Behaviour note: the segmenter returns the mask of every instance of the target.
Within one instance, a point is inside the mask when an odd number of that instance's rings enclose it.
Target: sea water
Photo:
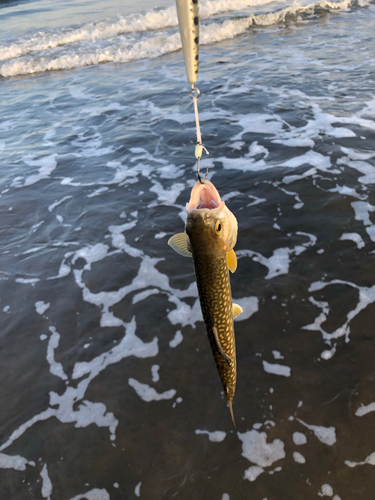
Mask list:
[[[316,3],[260,0],[201,1],[199,108],[203,141],[209,152],[201,164],[238,220],[237,271],[231,278],[233,298],[245,311],[235,322],[239,379],[234,404],[238,433],[233,427],[202,322],[192,261],[176,254],[166,245],[169,237],[184,230],[184,208],[196,178],[194,113],[181,52],[175,5],[168,0],[132,2],[61,2],[43,1],[0,3],[0,398],[0,499],[101,500],[131,499],[306,500],[324,497],[343,500],[373,500],[375,453],[374,419],[375,219],[375,39],[373,35],[375,6],[366,0]]]

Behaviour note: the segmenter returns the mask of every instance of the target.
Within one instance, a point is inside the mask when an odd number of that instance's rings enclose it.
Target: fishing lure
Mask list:
[[[188,82],[194,85],[198,78],[199,56],[199,5],[198,0],[176,0],[176,3],[181,39]]]
[[[200,173],[200,160],[204,150],[208,155],[209,153],[202,143],[198,112],[197,100],[200,94],[199,90],[195,86],[198,77],[199,61],[199,5],[198,0],[176,0],[176,4],[182,45],[186,71],[188,80],[192,85],[189,95],[193,100],[196,124],[197,136],[195,154],[197,161],[198,180],[201,182]],[[208,173],[207,167],[206,180]]]

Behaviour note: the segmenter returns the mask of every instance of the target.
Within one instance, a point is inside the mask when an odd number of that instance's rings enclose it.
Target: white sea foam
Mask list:
[[[284,355],[283,357],[280,352],[275,350],[273,350],[272,353],[274,357],[274,359],[284,359]]]
[[[328,484],[323,484],[321,488],[321,491],[317,494],[322,497],[325,496],[332,497],[333,495],[333,491],[332,487]]]
[[[329,313],[328,303],[315,301],[314,297],[310,297],[310,301],[315,305],[320,308],[322,312],[316,317],[314,322],[308,325],[301,327],[306,330],[316,330],[321,332],[324,340],[330,343],[335,340],[345,336],[346,342],[349,342],[350,328],[351,321],[364,309],[375,301],[375,284],[372,288],[365,287],[361,287],[353,283],[341,280],[333,280],[328,282],[323,282],[319,281],[311,284],[309,290],[311,292],[319,291],[330,285],[344,285],[352,287],[358,290],[359,293],[358,302],[355,308],[347,313],[346,321],[333,332],[329,333],[323,329],[322,325],[326,320]]]
[[[55,349],[57,349],[59,345],[60,335],[56,330],[55,327],[48,327],[52,334],[49,340],[47,350],[47,360],[50,366],[50,372],[54,375],[62,379],[63,380],[67,380],[67,376],[64,371],[62,364],[55,361]]]
[[[287,366],[274,363],[269,363],[263,360],[263,365],[264,371],[271,374],[278,375],[286,377],[290,377],[291,373],[291,368]]]
[[[35,466],[35,462],[31,461],[29,461],[25,458],[21,456],[17,455],[8,455],[1,453],[0,454],[0,469],[12,469],[20,471],[22,471],[26,470],[26,465],[28,465]]]
[[[243,313],[240,314],[235,320],[236,322],[241,321],[243,321],[249,318],[255,313],[259,310],[259,301],[257,297],[244,297],[239,299],[237,298],[232,300],[237,304],[243,309]]]
[[[101,195],[103,193],[109,190],[110,189],[106,186],[104,186],[102,187],[97,189],[92,192],[85,197],[90,198]]]
[[[236,252],[237,257],[251,257],[254,261],[258,262],[268,268],[268,273],[265,279],[271,279],[275,277],[289,272],[290,258],[291,255],[299,255],[303,252],[310,246],[315,245],[317,238],[313,235],[301,232],[297,232],[296,234],[308,237],[310,241],[301,245],[298,245],[293,248],[279,248],[274,251],[271,257],[267,258],[257,252],[249,250],[241,250]]]
[[[224,440],[226,436],[226,432],[222,431],[215,431],[211,432],[204,430],[197,430],[196,429],[195,434],[199,435],[200,434],[206,434],[211,442],[220,442]]]
[[[55,169],[57,165],[57,159],[58,155],[54,153],[54,154],[38,160],[34,160],[33,157],[23,157],[22,159],[25,164],[31,167],[39,167],[37,174],[33,174],[26,177],[26,178],[19,176],[13,179],[12,186],[15,187],[23,187],[32,185],[44,179],[48,178]]]
[[[374,452],[368,456],[364,461],[359,462],[349,461],[345,461],[345,464],[350,467],[353,468],[360,465],[365,465],[367,464],[375,466],[375,452]]]
[[[158,401],[171,399],[176,395],[176,390],[171,389],[162,393],[158,393],[155,389],[146,384],[141,383],[133,378],[129,378],[128,382],[130,386],[134,388],[134,389],[141,399],[147,402],[154,401]]]
[[[375,411],[375,402],[374,402],[367,405],[361,405],[361,407],[357,409],[357,410],[355,413],[356,416],[363,416],[371,412]]]
[[[261,473],[263,473],[263,468],[271,466],[275,462],[281,459],[285,458],[284,444],[280,439],[276,439],[271,443],[267,443],[267,434],[264,432],[259,432],[253,429],[244,433],[238,433],[238,437],[242,442],[242,455],[260,468],[255,471]],[[254,475],[254,469],[250,468],[245,473],[245,479],[254,480],[249,477]]]
[[[295,444],[298,446],[303,445],[307,443],[307,439],[305,435],[305,434],[298,432],[294,432],[292,437],[293,439],[294,444]]]
[[[36,312],[41,315],[43,315],[48,308],[50,307],[50,303],[45,303],[42,301],[37,301],[35,304]]]
[[[183,340],[183,336],[180,330],[178,330],[175,335],[175,336],[169,343],[170,347],[173,348],[177,347]]]
[[[302,464],[306,463],[306,460],[304,456],[298,452],[293,452],[293,458],[296,463],[298,463]]]
[[[73,196],[71,195],[67,195],[69,196],[65,196],[61,199],[48,206],[48,210],[51,212],[58,206],[64,202],[65,201],[72,198]]]
[[[38,278],[17,278],[14,280],[18,283],[23,284],[29,284],[36,285],[34,284],[40,281],[40,279]]]
[[[70,500],[110,500],[110,496],[106,489],[101,489],[95,488],[82,494],[77,495],[71,498]]]
[[[133,296],[132,303],[135,304],[143,300],[144,300],[148,297],[156,294],[160,294],[160,292],[158,289],[154,288],[153,289],[149,289],[139,293]]]
[[[362,221],[371,240],[375,242],[375,224],[372,223],[370,217],[370,213],[373,213],[375,210],[375,206],[374,206],[367,202],[361,201],[353,202],[351,204],[355,212],[355,220]]]
[[[140,250],[131,246],[127,243],[123,232],[127,231],[131,229],[136,225],[136,220],[119,226],[115,225],[111,225],[108,229],[111,234],[112,238],[112,247],[123,250],[124,252],[133,257],[142,257],[144,253]]]
[[[347,240],[352,241],[356,244],[358,249],[364,248],[365,244],[361,236],[357,233],[343,233],[341,237],[340,238],[341,241],[343,241]]]
[[[330,446],[334,445],[336,442],[336,436],[335,427],[331,426],[331,427],[318,426],[314,425],[310,425],[298,418],[296,418],[296,420],[309,429],[312,430],[315,435],[321,442]]]
[[[30,428],[37,423],[54,417],[63,423],[75,423],[76,428],[85,427],[95,423],[98,427],[107,427],[110,432],[110,438],[114,441],[118,422],[113,413],[108,411],[103,403],[93,403],[84,399],[85,394],[92,380],[96,377],[110,365],[114,364],[129,356],[144,358],[155,356],[158,352],[158,344],[156,338],[149,343],[145,343],[135,335],[136,323],[134,318],[129,324],[122,323],[126,333],[120,343],[110,350],[99,355],[88,362],[77,362],[74,367],[72,378],[77,379],[84,377],[81,381],[72,385],[67,384],[65,392],[60,395],[52,391],[50,393],[50,407],[28,420],[12,433],[6,442],[0,448],[0,452],[7,448]],[[51,358],[52,366],[55,366],[53,358],[53,346],[51,346]]]
[[[341,147],[342,151],[348,155],[337,159],[337,164],[341,165],[345,165],[363,174],[358,180],[362,183],[366,185],[375,183],[375,167],[369,163],[364,160],[373,158],[374,154],[359,154],[354,151],[347,148]]]
[[[48,474],[47,464],[44,464],[44,465],[40,474],[42,479],[42,487],[41,491],[42,497],[47,499],[50,500],[53,489],[53,486],[50,478]]]
[[[263,468],[258,466],[252,466],[245,470],[244,475],[244,479],[246,479],[252,482],[256,480],[258,476],[265,472]]]
[[[134,492],[137,497],[140,497],[140,492],[141,484],[143,483],[139,482],[136,486]]]
[[[160,376],[158,372],[159,372],[160,366],[158,365],[154,365],[151,367],[152,377],[152,381],[154,382],[158,382],[160,380]]]

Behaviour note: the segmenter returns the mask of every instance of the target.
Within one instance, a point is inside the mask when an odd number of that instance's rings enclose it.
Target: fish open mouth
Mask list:
[[[200,209],[213,210],[220,208],[223,203],[218,192],[214,186],[211,182],[206,180],[203,183],[197,182],[194,186],[192,190],[189,202],[186,207],[187,211]]]

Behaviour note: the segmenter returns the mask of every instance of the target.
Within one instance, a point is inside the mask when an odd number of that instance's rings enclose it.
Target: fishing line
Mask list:
[[[197,100],[200,95],[200,91],[195,86],[195,84],[193,84],[189,94],[193,101],[194,107],[196,126],[197,136],[197,140],[195,150],[195,156],[197,160],[197,166],[198,180],[202,183],[200,175],[200,160],[204,150],[208,156],[209,154],[207,147],[203,146],[202,141],[200,127],[198,111],[198,107]],[[205,178],[207,180],[209,167],[207,166]]]
[[[197,171],[199,183],[203,183],[200,176],[200,161],[204,150],[207,155],[210,154],[204,145],[203,147],[200,127],[197,101],[200,95],[200,91],[194,86],[198,76],[199,56],[199,4],[198,0],[176,0],[176,4],[183,52],[188,82],[192,84],[189,94],[193,101],[195,117],[197,138],[195,150],[195,156],[197,160]],[[207,179],[209,167],[207,165],[205,179]]]

